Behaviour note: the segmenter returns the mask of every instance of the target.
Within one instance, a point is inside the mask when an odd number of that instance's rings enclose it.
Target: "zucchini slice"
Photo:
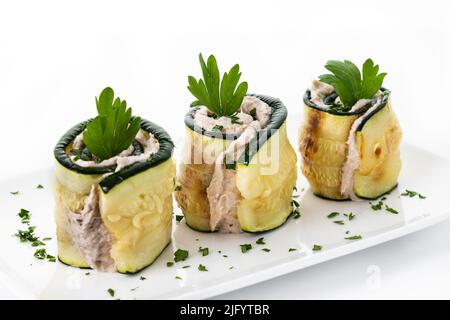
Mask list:
[[[170,242],[172,223],[172,195],[175,177],[175,164],[172,157],[173,145],[171,138],[164,129],[149,121],[141,119],[141,130],[143,134],[152,134],[159,143],[159,150],[144,161],[135,162],[115,172],[115,166],[105,167],[82,167],[73,162],[68,154],[76,136],[83,132],[88,121],[83,122],[75,126],[62,136],[54,150],[55,160],[55,185],[54,190],[56,203],[55,214],[57,230],[59,260],[66,264],[84,268],[89,267],[105,271],[115,271],[123,273],[135,273],[151,264]],[[74,231],[73,219],[80,219],[89,204],[95,214],[76,228],[84,228],[78,236]],[[81,246],[77,238],[80,234],[86,238]]]
[[[302,156],[301,170],[316,195],[333,200],[344,200],[351,199],[350,195],[342,193],[343,168],[349,156],[349,146],[347,142],[350,134],[355,134],[357,168],[353,172],[352,180],[354,196],[361,198],[374,199],[393,189],[396,185],[401,166],[399,147],[402,135],[399,123],[392,107],[389,90],[382,88],[382,96],[378,104],[374,98],[369,104],[354,112],[337,112],[331,109],[325,109],[311,101],[311,94],[308,89],[304,96],[304,122],[300,132],[299,143],[299,149]],[[323,100],[336,98],[337,94],[333,93]],[[355,127],[352,132],[352,127],[355,122]]]
[[[262,130],[246,145],[245,150],[236,161],[235,167],[224,170],[220,179],[230,179],[231,183],[223,193],[223,201],[220,205],[227,205],[229,197],[237,197],[235,206],[228,208],[237,218],[240,230],[248,232],[259,232],[273,229],[283,224],[292,211],[292,193],[296,183],[297,173],[296,165],[297,157],[287,137],[286,126],[287,109],[279,99],[261,95],[251,95],[263,101],[272,108],[272,115],[267,126]],[[199,231],[209,232],[214,231],[211,225],[211,194],[208,194],[208,188],[212,188],[212,181],[216,167],[215,161],[239,135],[210,132],[194,126],[194,115],[197,108],[192,108],[185,117],[186,133],[186,139],[184,155],[179,168],[178,178],[179,191],[175,192],[175,198],[186,219],[186,223],[192,228]]]

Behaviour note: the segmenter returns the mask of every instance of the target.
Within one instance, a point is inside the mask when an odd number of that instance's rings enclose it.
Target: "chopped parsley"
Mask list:
[[[192,266],[188,265],[186,265],[181,268],[185,269],[189,268]]]
[[[353,220],[355,217],[355,215],[351,212],[350,214],[349,212],[348,219],[349,221]]]
[[[175,279],[180,280],[182,280],[182,277],[178,276],[176,276]]]
[[[385,205],[385,207],[386,211],[387,211],[393,214],[398,214],[399,212],[391,207],[390,207],[387,205]]]
[[[294,219],[297,219],[301,217],[301,214],[299,210],[300,205],[296,200],[292,199],[291,204],[293,209],[291,213],[292,214]]]
[[[288,252],[292,252],[298,250],[295,248],[289,248]]]
[[[348,237],[344,238],[347,240],[358,240],[362,239],[362,236],[360,235],[356,235]]]
[[[406,196],[412,198],[416,196],[417,196],[421,199],[425,199],[427,197],[417,192],[410,190],[406,189],[404,193],[401,194],[401,196]]]
[[[336,221],[334,221],[335,224],[344,225],[345,224],[344,221],[340,220]]]
[[[250,110],[249,114],[254,118],[256,117],[256,108],[254,108]]]
[[[107,291],[110,296],[113,297],[115,296],[115,291],[113,289],[109,288]]]
[[[140,279],[142,281],[146,280],[147,278],[143,276],[141,276]]]
[[[45,237],[41,240],[44,241],[48,241],[53,239],[50,237]]]
[[[341,213],[337,212],[333,212],[331,213],[326,217],[330,219],[335,217],[339,215]]]
[[[42,260],[46,258],[46,249],[44,248],[40,248],[42,249],[37,249],[34,254],[34,256],[38,259]]]
[[[31,216],[30,211],[27,210],[22,208],[19,212],[18,215],[20,219],[21,217],[21,222],[24,224],[29,224]]]
[[[242,244],[241,246],[240,244],[241,252],[244,253],[245,253],[252,249],[252,245],[250,244]]]
[[[322,250],[322,246],[320,245],[314,244],[314,247],[313,245],[312,251],[321,251]]]
[[[375,211],[377,211],[381,210],[384,203],[381,199],[377,204],[375,204],[369,203],[371,204],[371,208]]]
[[[18,232],[14,235],[17,236],[20,240],[22,242],[32,242],[30,243],[38,242],[40,241],[38,237],[34,234],[35,226],[29,226],[27,230],[18,230]]]
[[[44,186],[40,184],[39,184],[35,187],[38,189],[44,189]]]
[[[243,123],[238,116],[234,115],[231,115],[230,117],[232,125],[233,124],[239,124],[239,125],[243,124]]]
[[[174,191],[178,192],[182,190],[182,189],[181,185],[177,185],[174,190]]]
[[[18,195],[19,193],[19,191],[13,191],[9,193],[12,195]]]
[[[265,252],[269,252],[272,251],[268,248],[262,248],[264,249],[260,249]]]
[[[56,258],[54,256],[47,254],[46,249],[44,248],[40,248],[35,251],[34,256],[35,257],[38,259],[42,260],[46,259],[50,262],[56,262]]]
[[[223,132],[221,131],[225,128],[221,125],[213,125],[215,126],[211,129],[216,131]]]
[[[176,262],[183,261],[187,259],[189,255],[189,252],[187,250],[179,249],[174,253],[174,261]]]
[[[260,237],[262,238],[257,239],[256,244],[261,245],[262,245],[266,244],[264,240],[264,237]]]
[[[209,248],[205,247],[206,248],[199,247],[199,250],[198,250],[202,255],[203,256],[207,256],[209,253]]]
[[[170,261],[166,263],[167,268],[168,267],[172,267],[174,264],[174,262]]]
[[[90,272],[86,272],[85,275],[88,276],[90,275]]]
[[[175,217],[177,222],[179,222],[185,217],[182,215],[176,215]]]
[[[205,266],[201,264],[199,264],[198,269],[199,271],[203,271],[204,272],[208,271],[206,267],[207,266]]]

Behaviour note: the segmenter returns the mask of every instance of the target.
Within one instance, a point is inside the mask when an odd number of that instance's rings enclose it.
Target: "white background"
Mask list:
[[[153,5],[148,1],[0,1],[0,143],[0,179],[52,166],[52,150],[58,138],[73,124],[95,115],[94,97],[106,86],[110,86],[133,107],[133,112],[166,127],[179,148],[182,144],[183,117],[192,98],[186,88],[187,75],[199,76],[198,53],[215,54],[222,71],[238,61],[250,91],[280,97],[290,110],[288,126],[297,128],[301,120],[301,97],[312,79],[325,71],[323,66],[327,59],[349,59],[360,65],[369,56],[388,74],[383,85],[392,90],[392,100],[404,131],[404,140],[450,158],[450,62],[450,10],[444,1],[242,1],[159,1]],[[450,221],[428,230],[349,256],[218,297],[223,299],[242,298],[450,298]],[[8,297],[8,293],[0,290],[0,297]],[[290,142],[297,144],[295,135]]]

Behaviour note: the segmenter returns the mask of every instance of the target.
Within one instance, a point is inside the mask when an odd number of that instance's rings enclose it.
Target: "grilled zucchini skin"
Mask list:
[[[299,142],[299,150],[302,156],[301,171],[308,181],[314,194],[324,198],[335,200],[348,200],[349,198],[341,194],[340,190],[342,175],[342,168],[346,160],[348,149],[346,142],[353,123],[365,110],[351,113],[342,113],[322,109],[310,101],[310,94],[308,90],[304,96],[304,122],[300,131]],[[377,198],[393,189],[396,185],[401,166],[399,147],[402,135],[399,123],[393,111],[388,91],[381,104],[369,114],[365,120],[358,127],[355,135],[359,156],[359,166],[354,175],[354,193],[361,198],[372,199]]]
[[[297,175],[296,162],[296,155],[287,137],[285,120],[287,116],[287,110],[280,100],[268,96],[254,95],[269,105],[272,109],[272,116],[266,128],[259,133],[258,137],[252,140],[238,160],[236,167],[236,182],[240,195],[237,211],[239,222],[243,231],[250,232],[259,232],[273,229],[283,224],[292,211],[291,202]],[[192,108],[185,117],[186,131],[186,139],[184,157],[179,169],[178,180],[181,190],[175,193],[175,198],[185,217],[187,225],[196,230],[206,232],[211,232],[210,221],[210,209],[207,194],[207,190],[214,172],[214,159],[225,150],[232,141],[239,136],[214,132],[210,132],[194,128],[194,116],[196,109]],[[277,154],[271,155],[269,151],[270,146],[278,149]],[[268,168],[276,168],[271,172],[267,172]],[[257,192],[253,182],[257,182]]]
[[[58,256],[60,261],[66,264],[83,268],[90,267],[74,244],[68,231],[67,218],[68,212],[80,212],[93,184],[99,187],[99,204],[101,219],[113,239],[110,253],[115,263],[116,271],[124,273],[135,273],[151,264],[169,243],[171,238],[172,202],[173,183],[175,178],[175,164],[172,158],[173,144],[168,134],[160,127],[146,120],[141,120],[141,130],[151,133],[157,138],[160,144],[160,150],[146,161],[134,163],[104,178],[103,174],[114,171],[115,167],[103,168],[86,168],[78,166],[71,161],[67,154],[75,137],[84,130],[87,122],[83,122],[70,129],[60,140],[55,148],[55,179],[54,190],[56,205],[55,210],[58,244]]]

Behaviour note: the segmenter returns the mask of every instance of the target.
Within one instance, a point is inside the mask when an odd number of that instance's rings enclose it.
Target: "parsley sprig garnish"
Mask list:
[[[194,96],[197,100],[191,103],[191,107],[198,106],[205,106],[213,113],[217,116],[232,116],[240,107],[243,99],[247,92],[248,86],[247,82],[242,82],[238,85],[241,75],[238,64],[234,65],[229,72],[225,72],[221,80],[220,74],[215,57],[211,54],[205,62],[201,53],[199,59],[203,75],[203,79],[197,80],[192,76],[188,76],[188,89]]]
[[[114,92],[111,88],[107,87],[101,93],[99,97],[96,101],[98,116],[88,123],[83,138],[86,145],[89,151],[101,160],[105,160],[117,155],[128,148],[135,138],[140,128],[140,118],[138,117],[131,119],[132,109],[128,108],[125,100],[121,101],[118,97],[114,99]]]
[[[371,99],[381,87],[386,73],[382,73],[378,74],[379,68],[371,59],[368,59],[363,63],[362,74],[356,65],[350,61],[346,60],[342,61],[331,60],[326,63],[325,68],[332,73],[319,76],[320,81],[332,85],[344,106],[349,107],[353,106],[359,99]]]

